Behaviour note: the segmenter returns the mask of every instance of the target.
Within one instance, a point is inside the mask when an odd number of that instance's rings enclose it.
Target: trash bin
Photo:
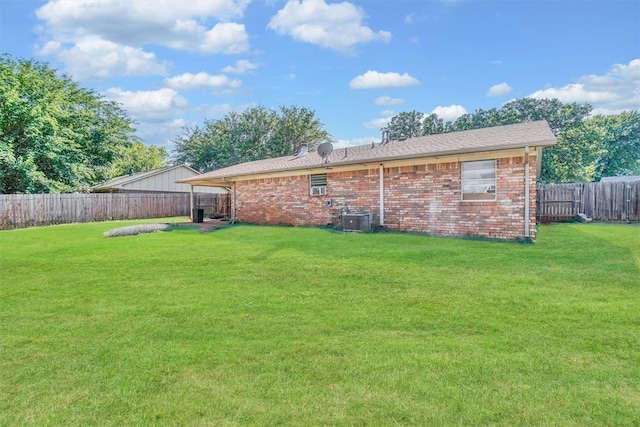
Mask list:
[[[193,222],[196,223],[203,223],[204,217],[204,209],[193,209]]]

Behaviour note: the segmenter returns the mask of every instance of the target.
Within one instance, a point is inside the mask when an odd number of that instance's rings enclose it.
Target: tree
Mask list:
[[[123,148],[136,141],[132,121],[118,104],[105,100],[93,91],[81,87],[65,75],[60,76],[46,64],[24,59],[15,60],[6,55],[0,57],[0,193],[44,193],[81,191],[108,177],[112,168],[111,164]]]
[[[110,176],[115,177],[128,174],[130,170],[137,172],[143,172],[167,166],[167,161],[169,157],[167,150],[163,147],[158,147],[153,145],[148,146],[141,142],[136,142],[124,148],[123,152],[119,157],[114,160]]]
[[[548,182],[562,183],[599,181],[602,177],[609,176],[640,174],[640,115],[635,110],[616,115],[604,116],[599,115],[586,119],[579,125],[575,125],[562,130],[558,136],[558,144],[544,151],[548,167],[544,179]]]
[[[435,113],[427,116],[416,111],[400,113],[391,119],[390,128],[394,130],[391,139],[397,139],[397,135],[417,136],[414,130],[420,120],[422,129],[420,135],[436,134],[451,131],[460,131],[546,119],[558,140],[557,145],[544,150],[542,173],[539,179],[544,182],[569,182],[573,180],[584,180],[595,176],[595,165],[588,166],[587,162],[594,161],[600,149],[593,145],[596,143],[587,131],[581,128],[592,109],[591,105],[574,103],[566,104],[556,99],[544,99],[524,98],[511,101],[499,109],[494,108],[487,110],[480,109],[461,116],[452,123],[444,123]]]
[[[232,112],[218,120],[206,120],[203,126],[187,127],[183,129],[183,133],[174,139],[174,160],[179,163],[185,163],[202,172],[213,170],[248,161],[291,155],[298,152],[302,143],[307,143],[310,149],[314,149],[320,142],[332,139],[330,134],[324,130],[321,122],[316,117],[312,110],[294,106],[280,108],[279,112],[265,107],[255,107],[240,113]]]
[[[433,113],[424,118],[422,125],[422,135],[429,135],[445,133],[446,131],[445,124],[442,118],[440,118],[437,114]],[[452,126],[448,122],[447,125]]]
[[[581,127],[588,114],[593,110],[589,104],[563,103],[556,99],[545,99],[523,98],[506,103],[501,109],[477,110],[472,114],[461,116],[454,124],[454,130],[463,130],[510,124],[521,123],[528,121],[546,120],[559,141],[555,146],[543,150],[542,173],[538,179],[544,182],[571,182],[575,180],[585,180],[592,172],[588,172],[586,161],[592,158],[595,148],[591,146],[593,142]]]
[[[592,134],[598,135],[598,148],[595,162],[594,180],[598,180],[603,177],[610,176],[640,174],[640,115],[636,110],[615,115],[605,116],[596,116],[587,120],[587,124],[591,130]]]
[[[600,153],[597,133],[593,133],[593,128],[584,123],[562,130],[557,136],[558,142],[555,146],[544,149],[543,172],[540,178],[543,182],[556,183],[591,182],[594,178],[596,166],[595,161]]]
[[[222,134],[218,129],[215,122],[206,121],[202,127],[197,126],[193,127],[184,127],[183,132],[172,140],[174,144],[174,150],[173,161],[176,163],[187,163],[193,168],[201,172],[213,170],[220,168],[220,160],[218,155]]]
[[[284,156],[296,153],[300,150],[300,144],[306,142],[309,149],[314,149],[323,141],[331,140],[331,135],[324,130],[324,125],[315,116],[315,111],[306,108],[294,106],[289,107],[281,106],[280,113],[273,136],[270,143],[270,150],[269,157],[275,157]]]
[[[591,112],[592,108],[589,104],[567,103],[563,103],[557,99],[546,99],[522,98],[510,102],[504,105],[501,110],[502,118],[499,124],[506,124],[519,123],[527,121],[546,120],[553,131],[556,135],[563,130],[573,126],[580,125],[583,121]]]
[[[389,131],[389,138],[392,140],[400,140],[423,135],[423,126],[424,114],[415,110],[410,112],[402,112],[393,117],[392,118],[387,127]]]
[[[505,121],[501,110],[493,109],[488,110],[478,109],[474,113],[461,115],[453,124],[453,131],[460,131],[509,124],[511,124]]]
[[[556,134],[566,128],[581,124],[592,110],[591,105],[574,103],[566,104],[556,99],[545,99],[524,98],[514,100],[506,104],[500,109],[494,109],[487,110],[479,109],[471,113],[460,116],[453,124],[453,129],[457,131],[520,123],[528,121],[546,120],[551,128]]]

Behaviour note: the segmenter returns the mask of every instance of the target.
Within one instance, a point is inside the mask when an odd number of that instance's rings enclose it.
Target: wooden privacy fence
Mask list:
[[[537,189],[537,222],[552,222],[573,219],[577,214],[582,213],[596,221],[619,222],[640,221],[640,181],[633,182],[611,182],[539,185]]]
[[[230,198],[228,194],[214,194],[205,193],[201,194],[194,194],[195,199],[194,204],[195,208],[204,210],[204,217],[216,217],[220,218],[225,217],[230,217],[231,208],[230,203]]]
[[[177,216],[188,216],[190,207],[189,193],[91,193],[89,194],[18,194],[0,195],[0,229],[19,228],[23,227],[80,222],[88,222],[112,220],[154,218]]]

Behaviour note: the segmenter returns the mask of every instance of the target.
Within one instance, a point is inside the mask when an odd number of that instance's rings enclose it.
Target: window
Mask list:
[[[462,162],[462,200],[467,201],[478,201],[495,200],[496,190],[496,160],[484,160],[480,161]]]
[[[314,196],[321,195],[326,195],[327,185],[327,178],[326,174],[315,174],[310,176],[310,195]]]

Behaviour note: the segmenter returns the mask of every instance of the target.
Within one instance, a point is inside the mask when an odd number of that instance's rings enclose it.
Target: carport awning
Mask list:
[[[214,187],[227,188],[231,187],[231,182],[225,181],[221,179],[198,179],[189,178],[180,180],[176,182],[188,184],[195,186]]]

